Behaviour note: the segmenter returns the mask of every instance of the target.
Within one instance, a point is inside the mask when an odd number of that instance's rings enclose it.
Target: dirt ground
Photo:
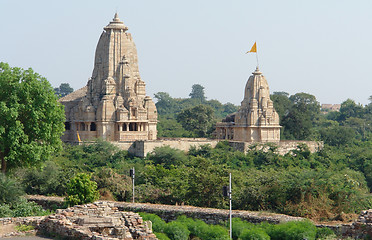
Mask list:
[[[16,225],[14,224],[10,224],[6,225],[0,226],[0,236],[2,236],[4,234],[16,231],[15,228]]]

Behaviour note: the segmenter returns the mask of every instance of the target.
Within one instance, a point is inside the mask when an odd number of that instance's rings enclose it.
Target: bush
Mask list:
[[[20,185],[17,181],[10,178],[6,176],[2,173],[0,173],[0,204],[11,204],[19,199],[24,193]]]
[[[13,212],[12,211],[10,208],[11,207],[7,204],[0,204],[0,218],[11,217],[12,217]]]
[[[180,222],[175,221],[173,222],[167,223],[166,227],[165,228],[165,232],[170,239],[173,240],[188,240],[188,238],[190,234],[190,232],[187,227]]]
[[[154,162],[154,164],[163,164],[165,168],[170,168],[172,165],[177,166],[183,165],[187,161],[187,157],[183,151],[176,149],[172,148],[169,146],[165,146],[163,147],[156,147],[153,152],[148,155],[148,158]]]
[[[21,175],[22,183],[25,187],[26,194],[52,195],[56,195],[61,196],[65,195],[66,191],[66,187],[68,180],[67,176],[69,175],[64,171],[55,163],[51,161],[47,161],[42,169],[38,169],[34,168],[30,169],[23,169],[18,171],[17,174]]]
[[[12,203],[12,205],[8,204],[0,204],[0,218],[7,217],[19,217],[38,216],[42,216],[51,214],[51,212],[46,210],[43,210],[41,206],[38,205],[34,202],[29,202],[25,199],[24,198],[20,198],[15,202]]]
[[[28,202],[26,199],[22,198],[17,202],[15,203],[13,208],[12,211],[13,212],[12,215],[14,217],[18,217],[37,216],[42,216],[51,214],[51,212],[49,211],[43,210],[43,208],[39,205],[34,202]]]
[[[99,193],[97,190],[97,186],[96,182],[90,180],[90,175],[85,173],[80,173],[71,179],[67,186],[67,192],[68,196],[65,199],[66,203],[71,206],[72,205],[76,205],[88,203],[92,202],[98,199],[99,199]]]
[[[256,228],[248,229],[243,230],[243,231],[240,235],[239,239],[244,240],[270,240],[270,236],[263,230],[257,227]]]
[[[318,228],[316,234],[316,239],[326,239],[328,237],[334,237],[332,238],[336,239],[336,236],[333,230],[329,229],[331,228],[323,227],[325,228]]]
[[[92,180],[96,182],[99,190],[101,189],[108,190],[114,196],[115,200],[120,201],[125,201],[129,198],[131,190],[131,181],[130,177],[116,173],[113,169],[109,168],[103,168],[98,170],[93,174],[92,179]]]
[[[34,226],[30,225],[26,225],[22,224],[17,226],[14,228],[18,231],[23,232],[29,231],[34,229]]]
[[[233,239],[238,239],[244,230],[249,229],[250,229],[255,226],[251,223],[244,221],[243,221],[239,218],[233,218],[232,221],[232,235]]]
[[[315,240],[315,235],[316,237],[317,230],[314,224],[307,220],[303,221],[296,221],[284,223],[276,225],[274,225],[270,228],[268,229],[268,233],[272,240],[301,240],[305,239],[310,240]]]
[[[152,222],[152,227],[154,232],[163,233],[164,233],[165,228],[166,226],[166,222],[164,221],[158,216],[154,214],[151,214],[140,212],[140,216],[142,217],[144,221],[148,221],[148,220]]]
[[[164,233],[154,232],[154,233],[159,240],[172,240]]]
[[[200,220],[194,220],[183,215],[177,218],[176,222],[177,222],[181,223],[187,227],[190,232],[191,236],[189,237],[197,237],[204,240],[228,240],[229,238],[228,230],[222,226],[216,225],[209,225],[204,222]]]

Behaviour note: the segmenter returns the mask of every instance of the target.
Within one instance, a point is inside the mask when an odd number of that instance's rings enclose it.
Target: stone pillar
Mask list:
[[[90,131],[91,123],[92,122],[88,122],[87,124],[86,122],[87,131]]]

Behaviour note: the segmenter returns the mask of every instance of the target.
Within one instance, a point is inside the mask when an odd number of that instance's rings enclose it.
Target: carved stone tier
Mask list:
[[[128,28],[120,20],[116,12],[113,20],[105,27],[101,35],[96,48],[94,68],[92,75],[87,84],[87,86],[72,93],[59,100],[65,106],[66,116],[66,130],[62,140],[72,142],[78,141],[79,137],[82,141],[97,138],[101,138],[108,141],[118,141],[151,140],[156,139],[157,135],[156,124],[157,126],[157,111],[154,103],[150,96],[146,96],[145,87],[145,82],[141,80],[138,67],[137,50],[132,38],[131,34],[127,32]]]
[[[247,142],[280,142],[280,132],[279,117],[273,106],[273,102],[271,101],[269,87],[266,78],[262,74],[257,67],[248,80],[245,88],[244,97],[239,111],[229,116],[221,122],[216,124],[216,134],[218,139],[223,139]]]

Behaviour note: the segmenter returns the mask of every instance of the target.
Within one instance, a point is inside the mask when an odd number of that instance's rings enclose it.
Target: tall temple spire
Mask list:
[[[118,13],[116,12],[112,21],[104,28],[105,30],[114,29],[123,29],[124,31],[128,30],[128,26],[127,28],[122,21],[121,22],[118,16]]]
[[[76,141],[76,132],[79,131],[82,141],[86,141],[96,138],[101,138],[107,141],[121,141],[152,140],[156,139],[157,133],[156,127],[157,121],[157,111],[155,105],[150,96],[146,96],[145,83],[141,78],[139,73],[137,52],[135,44],[130,33],[126,31],[128,29],[120,19],[116,12],[114,17],[104,29],[97,44],[93,73],[85,89],[85,95],[81,95],[79,99],[71,99],[61,102],[65,105],[67,125],[72,126],[65,134],[64,141]]]

